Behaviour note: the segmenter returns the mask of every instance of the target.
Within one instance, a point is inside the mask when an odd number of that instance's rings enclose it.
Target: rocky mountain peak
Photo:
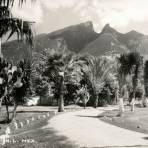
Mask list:
[[[48,34],[49,39],[54,40],[52,39],[62,38],[65,42],[67,45],[68,49],[69,49],[75,52],[79,52],[80,49],[84,48],[84,46],[93,40],[97,38],[98,35],[95,31],[94,33],[93,23],[90,21],[89,21],[75,25],[70,26],[53,32]]]
[[[86,21],[88,22],[82,23],[83,26],[91,31],[94,31],[93,24],[91,21]]]
[[[132,30],[126,34],[132,38],[139,38],[144,36],[144,35],[134,30]]]
[[[68,27],[62,29],[49,33],[49,35],[51,38],[57,36],[58,36],[66,32],[75,32],[80,31],[81,33],[81,31],[85,32],[83,31],[88,32],[94,32],[93,23],[90,21],[89,21],[75,25],[72,25]]]
[[[110,24],[106,24],[102,30],[101,34],[102,33],[112,33],[113,34],[117,32],[115,29],[110,26]]]

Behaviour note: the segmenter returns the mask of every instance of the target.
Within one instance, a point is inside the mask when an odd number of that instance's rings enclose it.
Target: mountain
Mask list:
[[[82,49],[89,43],[97,38],[98,35],[99,34],[94,31],[92,22],[88,22],[90,21],[76,25],[71,26],[63,29],[52,32],[48,34],[42,34],[35,36],[34,41],[35,45],[33,49],[33,51],[35,51],[39,52],[44,49],[47,48],[61,49],[62,51],[63,46],[66,46],[69,50],[77,53]],[[29,48],[25,43],[19,42],[19,44],[17,40],[13,41],[7,42],[2,45],[2,52],[7,59],[14,59],[16,60],[21,59],[26,56],[27,56],[27,49]]]
[[[137,51],[141,53],[142,54],[148,54],[148,36],[144,35],[133,30],[125,34],[120,33],[113,28],[108,24],[106,24],[104,28],[103,28],[101,32],[96,39],[96,40],[93,41],[86,46],[85,47],[85,48],[81,50],[81,53],[83,53],[87,52],[95,56],[96,54],[96,56],[113,52],[116,53],[121,53],[133,51]]]
[[[85,22],[87,23],[78,24],[80,25],[72,26],[68,27],[61,30],[56,31],[49,34],[48,35],[50,39],[54,39],[61,38],[66,41],[67,46],[69,50],[76,52],[78,52],[83,48],[90,42],[96,39],[98,35],[95,31],[94,33],[93,25],[92,22]]]
[[[51,48],[59,50],[62,50],[67,49],[73,52],[78,53],[89,53],[93,55],[98,56],[105,54],[114,52],[115,53],[120,53],[132,51],[138,51],[142,54],[148,54],[148,36],[144,35],[133,30],[127,33],[123,34],[117,31],[108,24],[106,24],[100,33],[96,33],[94,30],[92,22],[89,21],[87,22],[76,25],[71,26],[52,32],[48,34],[40,34],[34,37],[34,45],[36,45],[32,48],[33,52],[39,52],[47,48]],[[7,59],[13,59],[16,61],[25,57],[28,56],[30,49],[25,43],[15,40],[13,41],[7,42],[2,45],[2,52]]]
[[[81,53],[85,53],[87,52],[93,55],[97,55],[95,56],[101,55],[112,52],[120,53],[125,52],[129,51],[128,50],[125,44],[121,43],[118,39],[119,33],[114,29],[109,26],[109,24],[107,24],[102,30],[102,31],[95,40],[90,43],[86,46],[85,47],[85,48],[81,50]]]

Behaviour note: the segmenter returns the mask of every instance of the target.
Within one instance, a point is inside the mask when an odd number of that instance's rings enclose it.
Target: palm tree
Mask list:
[[[32,23],[27,21],[23,21],[22,19],[14,18],[11,12],[11,10],[13,6],[14,2],[16,2],[16,0],[0,0],[0,56],[2,56],[1,50],[2,38],[4,36],[9,33],[8,39],[7,40],[13,36],[14,34],[18,34],[17,35],[18,40],[26,39],[27,43],[29,43],[31,46],[33,43],[33,35],[32,31],[31,26]],[[22,4],[27,1],[25,0],[19,0],[19,5],[23,5]],[[2,98],[1,101],[3,100]]]
[[[89,69],[88,66],[89,62],[88,64],[88,59],[91,59],[91,55],[85,54],[85,56],[83,55],[77,55],[73,56],[72,60],[70,61],[67,69],[69,74],[69,79],[72,79],[74,83],[75,83],[79,84],[81,80],[85,77],[85,78],[87,77],[86,73]]]
[[[132,94],[132,99],[131,103],[132,103],[131,109],[132,111],[134,110],[134,106],[135,94],[137,86],[138,79],[140,72],[140,68],[142,64],[142,58],[138,52],[132,52],[130,53],[122,54],[118,59],[119,64],[118,75],[119,73],[118,77],[119,81],[120,91],[121,93],[121,89],[126,82],[126,79],[128,75],[132,75],[132,89],[133,87]]]
[[[42,64],[44,65],[43,71],[43,75],[48,77],[49,79],[55,83],[56,87],[56,88],[57,94],[56,92],[58,99],[58,110],[59,112],[63,112],[64,110],[64,89],[65,85],[64,83],[67,76],[69,75],[67,71],[68,67],[69,64],[72,58],[73,54],[69,53],[64,53],[62,54],[55,51],[52,53],[48,54],[48,57],[47,55],[45,59],[44,55],[43,58],[42,56],[43,62]]]
[[[0,55],[1,53],[1,41],[2,37],[8,33],[9,33],[8,39],[14,35],[16,32],[18,40],[23,39],[25,38],[27,42],[31,45],[33,44],[33,35],[31,27],[32,22],[24,21],[22,19],[14,18],[11,12],[11,8],[13,7],[14,2],[16,2],[16,0],[0,0]],[[19,5],[21,5],[25,2],[27,1],[25,0],[19,0]]]
[[[143,106],[146,107],[147,105],[146,101],[148,97],[148,61],[145,61],[144,68],[144,84],[145,94],[144,98],[145,97],[143,101]]]
[[[77,66],[78,64],[81,68],[82,76],[83,78],[84,73],[86,74],[89,79],[89,80],[91,83],[92,88],[93,92],[94,103],[94,107],[97,107],[98,105],[98,95],[102,88],[103,88],[105,81],[105,79],[110,75],[108,74],[114,71],[114,69],[115,63],[111,60],[107,59],[107,57],[106,56],[98,57],[94,57],[90,55],[86,54],[87,55],[80,55],[77,60]]]
[[[109,77],[111,73],[114,73],[115,69],[115,65],[114,61],[109,61],[106,57],[102,57],[98,58],[95,57],[93,60],[93,62],[91,66],[90,67],[90,74],[91,74],[90,76],[93,88],[96,96],[95,98],[94,107],[97,107],[98,105],[98,95],[101,91],[102,90],[105,83],[105,80]]]

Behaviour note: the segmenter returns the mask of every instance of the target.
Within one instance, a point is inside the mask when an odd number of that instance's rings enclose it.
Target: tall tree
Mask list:
[[[119,74],[118,76],[120,84],[119,87],[120,85],[120,92],[121,90],[121,89],[126,82],[126,79],[128,75],[131,75],[132,77],[132,85],[133,91],[132,89],[132,94],[131,98],[132,96],[131,103],[132,103],[131,108],[132,112],[134,110],[134,106],[135,94],[137,86],[137,84],[140,72],[140,68],[142,64],[142,58],[138,52],[133,52],[129,53],[123,54],[118,58],[119,65],[118,74]],[[122,100],[121,102],[123,102]]]
[[[148,61],[145,61],[144,68],[144,84],[145,94],[144,98],[145,97],[143,101],[143,105],[146,107],[148,104],[147,105],[146,101],[148,98]]]
[[[115,65],[114,60],[110,59],[105,56],[101,57],[94,57],[90,55],[81,55],[78,59],[78,65],[82,66],[81,67],[81,71],[86,74],[89,79],[89,80],[91,83],[92,88],[93,92],[94,103],[94,107],[97,107],[98,105],[98,95],[101,90],[103,87],[105,83],[105,80],[109,75],[111,73],[115,70]]]
[[[101,91],[105,83],[105,80],[109,77],[111,73],[114,73],[115,69],[115,64],[114,62],[116,61],[112,60],[107,59],[109,58],[104,57],[96,58],[96,56],[93,60],[93,62],[91,66],[90,67],[90,78],[92,82],[94,90],[96,94],[94,105],[94,107],[97,107],[98,105],[98,101],[99,97],[98,99],[99,96],[98,95]]]
[[[24,20],[13,17],[12,13],[11,12],[13,5],[16,0],[0,0],[0,57],[2,56],[1,47],[2,41],[2,37],[8,34],[8,38],[7,40],[13,36],[14,34],[18,34],[17,35],[18,40],[26,39],[26,40],[31,46],[33,43],[33,34],[31,28],[31,24],[33,23],[26,21],[22,21]],[[25,0],[19,0],[16,2],[19,2],[19,5],[23,5],[22,4],[27,1]],[[5,94],[4,95],[5,97]]]
[[[68,68],[69,62],[70,62],[72,58],[72,54],[70,53],[59,53],[55,51],[51,52],[53,53],[48,54],[48,56],[46,56],[46,59],[44,56],[42,57],[43,61],[41,65],[43,64],[44,66],[43,71],[43,75],[48,77],[49,79],[55,83],[56,89],[57,92],[56,92],[58,100],[58,111],[60,112],[64,111],[64,89],[65,85],[64,83],[66,78],[68,74],[67,70]]]

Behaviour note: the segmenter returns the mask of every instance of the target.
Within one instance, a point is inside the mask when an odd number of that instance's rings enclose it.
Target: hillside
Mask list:
[[[103,54],[112,52],[119,53],[127,52],[128,51],[127,47],[123,44],[120,43],[112,34],[108,33],[102,33],[104,34],[100,34],[100,36],[95,40],[87,45],[81,52],[82,53],[88,52],[89,53],[93,55],[99,56],[97,55],[103,55]]]
[[[94,33],[93,25],[92,22],[87,22],[72,26],[59,30],[58,30],[48,34],[42,34],[35,36],[34,41],[35,44],[33,50],[34,51],[40,52],[40,51],[45,49],[46,48],[62,49],[63,44],[71,51],[78,53],[76,52],[78,52],[90,42],[96,39],[98,35],[95,31]],[[5,58],[6,57],[8,59],[15,59],[16,61],[28,55],[27,48],[29,51],[29,48],[25,43],[19,42],[16,40],[8,42],[7,42],[2,45],[2,52]]]
[[[42,34],[35,36],[34,41],[35,45],[33,49],[33,51],[35,51],[40,52],[40,51],[45,49],[46,48],[53,48],[58,50],[62,50],[66,48],[71,51],[77,53],[89,53],[93,55],[98,56],[111,52],[120,53],[137,50],[138,51],[142,54],[148,54],[148,36],[144,35],[133,30],[125,34],[120,33],[113,28],[108,24],[104,26],[104,27],[100,33],[96,33],[94,30],[92,22],[87,22],[76,25],[71,26],[52,32],[48,34]],[[25,57],[28,56],[29,52],[28,52],[30,49],[25,43],[19,42],[19,44],[17,40],[13,41],[7,42],[2,45],[2,52],[7,59],[13,59],[16,61]]]
[[[148,54],[148,36],[146,36],[133,30],[125,34],[120,33],[113,28],[108,24],[102,29],[102,30],[97,39],[90,43],[86,46],[85,47],[81,52],[82,53],[88,52],[89,53],[95,56],[96,54],[96,56],[112,52],[116,53],[120,53],[132,51],[137,51],[141,53],[142,54]]]
[[[48,34],[48,35],[50,39],[54,39],[61,38],[66,41],[67,46],[69,50],[76,52],[78,52],[83,48],[89,43],[97,38],[98,34],[95,32],[94,31],[92,22],[85,22],[87,23],[83,23],[76,26],[71,26],[55,32]]]

